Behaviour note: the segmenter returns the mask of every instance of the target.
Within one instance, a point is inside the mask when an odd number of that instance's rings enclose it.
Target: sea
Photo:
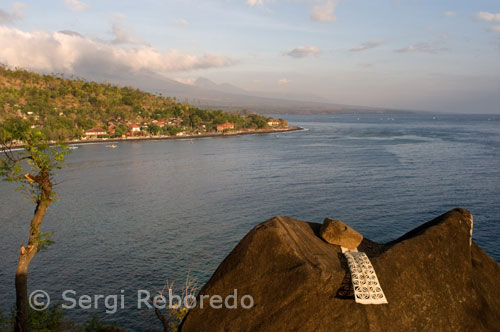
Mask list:
[[[130,331],[161,331],[161,325],[152,311],[143,305],[137,309],[137,293],[141,290],[156,294],[168,282],[180,288],[188,277],[201,287],[244,235],[257,225],[275,216],[288,216],[320,224],[327,217],[342,220],[372,240],[382,242],[393,240],[414,228],[456,207],[467,208],[474,216],[473,240],[499,263],[500,256],[500,115],[450,115],[427,113],[407,114],[382,114],[285,116],[289,123],[305,129],[300,131],[240,136],[171,140],[120,142],[114,150],[103,144],[82,144],[67,157],[66,167],[58,172],[55,189],[60,198],[50,206],[43,223],[42,232],[52,232],[55,243],[37,255],[30,266],[29,291],[44,290],[50,297],[52,302],[72,306],[68,298],[79,300],[81,296],[117,296],[119,308],[112,314],[101,300],[90,308],[63,309],[66,316],[81,324],[96,315],[104,322],[116,324]],[[2,182],[0,189],[0,306],[5,316],[9,314],[15,300],[14,279],[20,244],[27,242],[29,222],[35,206],[14,184]]]

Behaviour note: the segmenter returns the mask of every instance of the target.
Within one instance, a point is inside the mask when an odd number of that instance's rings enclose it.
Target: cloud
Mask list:
[[[474,17],[479,20],[490,22],[500,22],[500,13],[481,12],[478,13],[474,15]]]
[[[381,46],[385,44],[385,41],[379,40],[377,41],[369,41],[362,44],[358,47],[349,49],[349,51],[354,52],[358,52],[367,50],[375,48]]]
[[[23,13],[26,6],[24,3],[19,2],[15,2],[11,4],[12,11],[10,12],[0,9],[0,24],[7,24],[12,23],[22,18],[23,17]]]
[[[290,83],[291,81],[286,78],[282,78],[278,80],[278,85],[285,85]]]
[[[149,45],[147,42],[140,38],[134,37],[134,33],[133,29],[123,24],[127,21],[126,20],[125,16],[121,14],[116,14],[112,21],[112,33],[114,38],[110,43],[117,45],[121,44],[140,45]]]
[[[315,21],[324,22],[333,22],[337,19],[336,18],[334,14],[336,7],[338,6],[339,0],[327,0],[324,4],[313,6],[310,13],[311,19]]]
[[[248,6],[252,7],[258,5],[258,6],[262,6],[264,4],[264,0],[247,0],[246,3]]]
[[[488,28],[488,31],[493,32],[495,32],[500,33],[500,25],[495,25],[497,26],[492,26]]]
[[[185,27],[189,26],[189,22],[185,19],[173,19],[172,22],[173,23],[181,27]]]
[[[174,78],[172,79],[180,83],[188,85],[195,85],[196,79],[197,78]]]
[[[33,70],[49,72],[61,72],[78,74],[83,76],[90,73],[104,73],[113,74],[117,72],[128,72],[132,73],[141,71],[167,73],[229,66],[235,63],[232,59],[215,54],[206,54],[199,56],[185,53],[175,49],[161,51],[151,47],[142,45],[134,48],[124,48],[117,45],[91,39],[74,32],[55,32],[51,33],[43,31],[26,32],[0,25],[0,62],[13,67],[20,67]]]
[[[295,58],[301,58],[313,56],[317,56],[321,53],[320,49],[314,46],[300,46],[296,48],[291,50],[286,51],[282,54]]]
[[[441,37],[442,38],[433,42],[422,42],[411,45],[407,47],[395,50],[396,53],[423,53],[436,54],[445,51],[449,50],[443,46],[447,37],[446,35]]]
[[[82,37],[84,36],[79,33],[71,30],[61,30],[63,31],[59,31],[59,33],[66,34],[72,36],[77,36]]]
[[[64,0],[65,3],[67,8],[73,11],[83,11],[87,10],[90,6],[88,4],[78,0]]]
[[[274,2],[274,0],[247,0],[246,2],[247,6],[251,7],[258,6],[262,6],[267,2]]]
[[[452,11],[446,11],[443,15],[446,17],[454,17],[458,14],[456,12]]]

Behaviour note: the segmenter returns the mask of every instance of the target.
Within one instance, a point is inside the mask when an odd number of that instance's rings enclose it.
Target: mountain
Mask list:
[[[199,88],[202,89],[216,91],[225,93],[236,94],[242,94],[244,95],[249,94],[247,91],[231,84],[227,83],[218,84],[206,78],[200,77],[195,81],[194,85]]]
[[[214,108],[228,111],[233,110],[249,110],[263,114],[329,114],[352,113],[370,113],[374,112],[383,113],[389,112],[393,113],[402,111],[373,107],[346,105],[332,103],[325,101],[318,97],[307,95],[260,92],[248,91],[227,83],[219,84],[205,78],[198,78],[193,85],[185,84],[155,73],[143,71],[139,72],[115,71],[112,75],[97,71],[90,73],[86,72],[85,79],[101,82],[105,81],[124,86],[130,86],[130,77],[134,77],[133,87],[150,92],[162,94],[166,96],[176,97],[178,101],[184,101],[202,108]]]

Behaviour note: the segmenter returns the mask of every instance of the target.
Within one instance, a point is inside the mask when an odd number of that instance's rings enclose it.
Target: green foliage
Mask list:
[[[64,314],[62,308],[58,305],[53,305],[44,310],[35,310],[29,307],[28,318],[29,316],[29,330],[32,332],[74,332],[78,331],[78,327],[72,322],[64,318]]]
[[[29,331],[34,332],[122,332],[125,330],[113,325],[107,325],[98,318],[97,314],[93,316],[91,320],[81,325],[76,324],[66,318],[60,304],[55,304],[42,311],[35,310],[30,307],[28,308],[29,326]],[[5,317],[0,310],[0,332],[12,332],[14,324],[15,310],[12,310],[10,317]]]
[[[182,308],[178,310],[171,309],[171,322],[170,329],[171,327],[171,332],[178,332],[179,327],[182,322],[186,316],[188,312],[187,308]]]
[[[39,232],[35,239],[35,241],[38,245],[37,247],[39,251],[48,249],[49,246],[56,243],[55,242],[55,241],[50,240],[53,234],[51,233],[45,233]]]
[[[250,121],[249,125],[253,128],[262,129],[267,127],[267,120],[265,117],[259,116],[255,114],[252,114],[248,116],[248,118]]]
[[[181,132],[182,132],[182,128],[174,126],[171,126],[166,129],[168,134],[171,135],[175,135]]]
[[[148,128],[149,132],[154,135],[158,135],[160,132],[161,128],[157,125],[150,125]]]
[[[242,115],[215,110],[200,109],[184,103],[178,103],[175,98],[165,97],[148,93],[132,88],[86,81],[82,79],[67,79],[60,75],[41,75],[20,69],[12,70],[0,65],[0,121],[15,117],[24,119],[33,126],[49,141],[57,141],[81,138],[85,130],[98,127],[107,128],[110,121],[118,128],[114,136],[120,136],[126,133],[131,123],[150,123],[150,133],[154,134],[163,133],[151,124],[153,120],[183,120],[176,127],[184,126],[189,131],[201,130],[203,124],[208,131],[215,129],[215,125],[227,122],[234,123],[236,129],[262,129],[267,127],[266,117],[246,112]]]
[[[4,152],[0,158],[0,177],[9,182],[19,182],[22,188],[27,188],[34,200],[40,199],[41,189],[40,184],[31,180],[25,174],[38,174],[45,173],[50,177],[54,176],[57,169],[61,169],[66,155],[71,152],[63,145],[49,146],[49,143],[44,134],[40,130],[31,128],[29,121],[24,120],[20,118],[9,118],[0,123],[0,147]],[[11,151],[12,145],[21,144],[22,148],[20,151]]]
[[[12,316],[10,320],[3,314],[3,313],[1,309],[0,311],[0,332],[6,332],[10,331],[13,325]]]
[[[89,322],[83,325],[82,331],[87,332],[121,332],[124,330],[115,326],[106,325],[100,321],[98,316],[96,313]]]

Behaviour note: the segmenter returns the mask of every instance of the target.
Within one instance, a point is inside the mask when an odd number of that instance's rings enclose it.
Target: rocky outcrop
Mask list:
[[[202,309],[198,306],[189,312],[181,327],[181,332],[216,331],[246,331],[250,332],[279,331],[398,331],[500,331],[500,265],[491,258],[471,240],[472,217],[467,210],[455,209],[421,226],[392,242],[384,244],[378,244],[364,238],[358,248],[367,254],[374,267],[389,304],[373,305],[356,304],[352,296],[350,274],[339,246],[327,243],[319,236],[321,225],[284,217],[276,217],[257,226],[245,236],[218,268],[199,295],[220,295],[224,297],[238,291],[238,298],[247,293],[254,298],[254,306],[248,310],[240,306],[236,309],[214,309],[206,305]]]
[[[350,249],[354,249],[358,247],[363,240],[363,236],[358,232],[352,228],[345,224],[339,220],[335,220],[330,218],[326,218],[320,228],[320,236],[327,242],[331,244],[338,245],[342,247]]]

